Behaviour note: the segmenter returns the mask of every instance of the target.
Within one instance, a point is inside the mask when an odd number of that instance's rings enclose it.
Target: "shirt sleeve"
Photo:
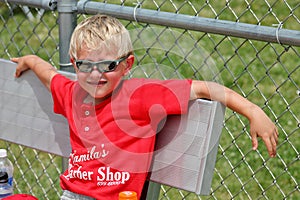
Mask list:
[[[158,103],[162,105],[165,108],[167,115],[174,114],[183,114],[187,112],[189,99],[190,99],[191,81],[189,80],[174,80],[170,79],[172,80],[167,80],[159,82],[158,81],[158,85],[150,87],[149,89],[150,93],[148,97],[148,98],[153,99],[153,97],[158,100]]]
[[[167,80],[165,84],[166,84],[166,88],[168,88],[169,94],[168,96],[162,99],[166,100],[165,105],[166,109],[168,112],[168,114],[182,114],[186,113],[188,109],[188,105],[190,98],[191,85],[192,81],[190,80]]]
[[[132,91],[130,103],[130,110],[135,110],[139,112],[143,115],[146,115],[151,112],[154,116],[168,115],[177,114],[183,114],[187,112],[190,95],[191,86],[192,80],[157,80],[141,79],[137,82],[133,82],[138,85],[129,90]]]
[[[71,80],[60,74],[58,74],[54,76],[51,82],[51,92],[53,100],[54,106],[54,112],[58,114],[63,114],[61,115],[66,116],[66,108],[70,107],[72,98],[71,97],[72,92],[71,92],[75,82]]]

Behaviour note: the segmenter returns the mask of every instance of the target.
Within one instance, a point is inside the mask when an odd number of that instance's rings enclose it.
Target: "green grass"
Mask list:
[[[258,152],[252,150],[248,131],[250,127],[246,119],[227,110],[225,117],[225,127],[222,133],[212,186],[212,196],[200,196],[201,199],[250,199],[299,199],[299,154],[300,149],[299,130],[299,121],[300,103],[295,91],[300,87],[300,47],[284,47],[280,45],[223,36],[176,29],[167,30],[163,27],[151,25],[151,29],[144,29],[141,41],[134,42],[137,67],[132,70],[132,76],[168,79],[173,78],[187,78],[217,81],[235,90],[263,108],[265,111],[278,126],[280,135],[278,149],[278,157],[269,160],[264,144],[260,140]],[[9,11],[4,3],[0,3],[0,15],[2,19],[0,23],[0,37],[0,57],[6,58],[35,53],[58,67],[58,28],[52,12],[46,12],[43,16],[42,21],[30,21],[25,18],[21,10],[15,9],[13,17],[9,16]],[[288,15],[292,12],[297,16],[300,8],[290,11],[283,1],[268,1],[272,8],[272,13],[265,1],[251,1],[250,7],[246,5],[244,1],[229,1],[230,7],[219,1],[209,1],[214,11],[203,1],[190,1],[199,12],[199,16],[215,18],[269,26],[278,23],[277,19],[284,22],[284,28],[295,30],[300,30],[300,25],[294,17]],[[11,158],[20,165],[27,174],[20,174],[17,169],[15,178],[18,184],[16,192],[32,192],[41,199],[44,199],[40,186],[49,192],[50,199],[55,199],[60,191],[58,177],[60,173],[53,165],[61,168],[61,158],[57,157],[51,158],[46,154],[40,152],[36,153],[29,149],[22,150],[16,145],[0,142],[1,147],[9,148],[16,158]],[[161,199],[188,199],[200,199],[194,194],[164,186],[165,192],[161,191]],[[191,6],[179,1],[173,1],[177,8],[178,13],[196,15]],[[161,11],[176,12],[174,7],[169,1],[155,1],[160,7]],[[143,24],[123,22],[132,33],[143,28]],[[24,154],[33,165],[35,174],[27,170],[29,162],[23,159]],[[154,1],[146,1],[142,8],[155,8]],[[150,31],[155,29],[155,33],[164,32],[159,38],[162,43],[156,42],[156,35]],[[297,1],[293,1],[288,4],[294,9],[297,5]],[[44,170],[55,180],[51,183]],[[133,6],[133,1],[126,1],[125,5]],[[119,0],[107,2],[119,4]],[[41,178],[40,182],[36,182],[36,176]],[[234,15],[230,9],[236,11]]]

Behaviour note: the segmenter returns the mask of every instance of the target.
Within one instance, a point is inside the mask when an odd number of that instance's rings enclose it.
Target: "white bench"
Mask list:
[[[225,107],[221,104],[217,102],[202,100],[199,99],[190,103],[189,111],[187,115],[173,116],[168,118],[165,125],[158,135],[150,180],[152,182],[163,184],[204,195],[209,194],[213,175],[220,134],[222,129]],[[65,157],[69,156],[70,149],[68,125],[65,119],[61,116],[53,113],[53,102],[50,94],[31,71],[24,72],[24,75],[17,79],[14,78],[16,64],[6,60],[0,59],[0,139]],[[159,189],[158,185],[150,184],[147,199],[157,199],[159,191],[154,191],[153,188]],[[71,73],[61,72],[70,78],[75,80],[75,75]]]

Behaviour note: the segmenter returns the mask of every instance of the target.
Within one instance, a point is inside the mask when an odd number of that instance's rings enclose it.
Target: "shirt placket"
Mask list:
[[[87,142],[92,142],[97,128],[98,127],[98,123],[96,117],[95,111],[95,107],[90,105],[85,105],[85,104],[81,106],[81,127],[82,139],[86,139]]]

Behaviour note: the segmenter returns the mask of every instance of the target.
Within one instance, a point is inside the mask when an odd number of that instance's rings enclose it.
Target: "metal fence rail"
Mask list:
[[[76,23],[88,15],[100,12],[118,17],[129,30],[133,41],[136,59],[136,66],[129,76],[156,78],[191,78],[217,81],[235,90],[264,109],[278,126],[280,135],[277,158],[269,159],[261,140],[258,151],[252,151],[248,121],[239,115],[227,110],[215,170],[210,196],[198,196],[192,193],[165,186],[161,187],[160,199],[300,199],[299,183],[300,177],[299,171],[300,147],[299,133],[300,127],[300,105],[299,96],[300,78],[300,1],[266,0],[259,1],[237,0],[218,1],[200,0],[125,0],[121,1],[113,0],[100,1],[48,0],[39,1],[35,0],[20,1],[16,0],[0,0],[0,57],[6,59],[27,54],[37,54],[55,66],[67,70],[71,70],[68,54],[68,40]],[[60,157],[2,141],[0,147],[8,149],[11,160],[15,163],[15,193],[30,193],[41,199],[58,199],[61,192],[59,185],[59,178],[63,165]]]

